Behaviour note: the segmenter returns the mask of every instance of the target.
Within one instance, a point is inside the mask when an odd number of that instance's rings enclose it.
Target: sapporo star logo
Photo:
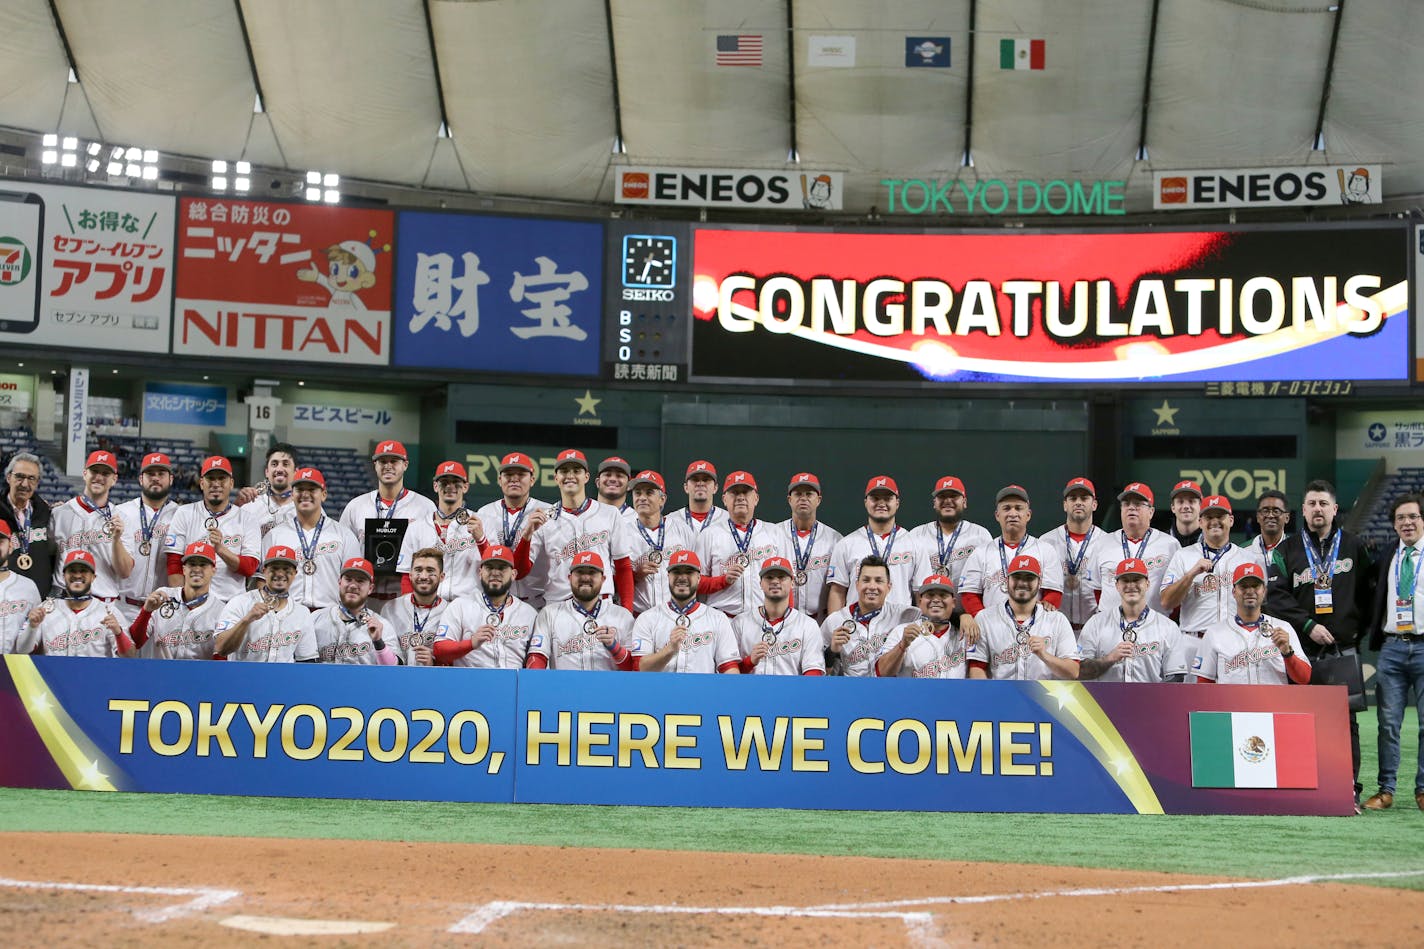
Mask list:
[[[576,397],[575,401],[579,408],[578,416],[589,415],[597,418],[596,406],[604,400],[592,397],[591,390],[586,390],[585,394],[582,398]]]
[[[1176,426],[1175,416],[1181,409],[1171,407],[1168,401],[1164,398],[1162,405],[1152,409],[1156,416],[1156,424],[1159,426]]]

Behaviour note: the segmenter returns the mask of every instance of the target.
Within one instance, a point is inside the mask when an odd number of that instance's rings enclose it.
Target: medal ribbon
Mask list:
[[[346,624],[352,624],[360,622],[361,618],[359,614],[353,614],[346,608],[344,604],[337,604]]]
[[[883,556],[877,544],[875,532],[868,526],[864,529],[873,555],[884,559],[888,563],[895,543],[898,538],[899,528],[895,527],[891,530]]]
[[[1039,607],[1035,605],[1034,611],[1027,624],[1023,624],[1015,617],[1010,603],[1006,602],[1004,605],[1005,610],[1011,621],[1015,629],[1016,633],[1029,633],[1036,623],[1037,617],[1039,614]]]
[[[1261,628],[1264,620],[1263,616],[1252,622],[1245,622],[1239,615],[1235,615],[1235,623],[1244,630],[1251,632],[1264,632]]]
[[[417,634],[422,634],[424,629],[428,622],[432,613],[441,604],[441,600],[438,595],[434,601],[426,610],[424,619],[421,619],[419,612],[421,608],[412,595],[412,600],[411,600],[413,613],[412,620],[413,628],[413,632]]]
[[[1200,545],[1202,552],[1203,559],[1209,560],[1211,564],[1209,572],[1214,573],[1216,566],[1228,551],[1230,550],[1231,544],[1229,543],[1219,550],[1214,550],[1207,545],[1203,539]]]
[[[497,615],[502,624],[504,611],[507,606],[509,601],[507,595],[503,605],[498,608],[494,607],[488,595],[481,589],[481,597],[489,613]],[[574,601],[577,607],[577,600]]]
[[[675,614],[690,617],[690,614],[697,608],[699,601],[694,596],[689,602],[687,607],[683,608],[678,606],[675,600],[669,600],[667,604],[668,608]]]
[[[502,523],[502,544],[512,549],[515,545],[515,539],[529,510],[529,505],[527,501],[519,511],[511,526],[509,515],[509,510],[506,504],[501,503]]]
[[[764,633],[778,634],[778,629],[783,625],[785,620],[789,614],[790,610],[777,619],[773,620],[766,616],[765,606],[757,607],[761,620],[761,628]]]
[[[107,503],[102,507],[92,504],[86,497],[80,496],[77,499],[83,509],[90,513],[97,512],[109,523],[112,519],[112,502]]]
[[[699,522],[693,516],[690,508],[683,511],[689,529],[697,531],[700,535],[713,521],[713,514],[715,508],[711,511]]]
[[[1140,615],[1134,620],[1130,622],[1126,621],[1125,616],[1120,605],[1119,610],[1120,615],[1119,624],[1121,633],[1126,634],[1131,631],[1135,633],[1136,629],[1146,620],[1150,611],[1150,607],[1144,607]]]
[[[209,599],[210,592],[201,595],[191,600],[186,600],[182,601],[182,607],[186,610],[190,611],[200,606]]]
[[[852,617],[858,623],[868,626],[882,611],[883,607],[867,613],[860,612],[859,602],[852,609]]]
[[[661,553],[664,548],[666,524],[666,520],[660,520],[657,530],[657,540],[655,541],[639,519],[636,523],[638,531],[650,549]]]
[[[804,555],[798,540],[798,532],[793,523],[790,530],[791,539],[797,571],[803,573],[807,571],[810,558],[813,551],[816,535],[819,528],[819,522],[815,522],[808,535]]]
[[[582,505],[577,510],[570,510],[565,508],[561,502],[555,509],[554,519],[557,520],[566,512],[571,516],[576,517],[581,515],[587,511],[593,502],[593,498],[586,498]]]
[[[1147,547],[1153,530],[1149,527],[1139,544],[1136,553],[1130,552],[1127,535],[1125,530],[1121,537],[1123,555],[1123,559],[1142,559]]]
[[[141,537],[143,542],[151,542],[153,533],[156,528],[161,517],[169,502],[165,500],[164,504],[155,513],[151,521],[145,518],[144,513],[147,507],[142,501],[138,504],[141,526]]]
[[[310,545],[308,545],[305,532],[299,519],[294,519],[294,525],[299,536],[299,544],[304,560],[309,561],[314,561],[319,540],[326,518],[324,513],[315,528]]]
[[[743,535],[739,536],[738,530],[734,521],[729,518],[729,527],[734,542],[740,554],[746,554],[750,545],[753,533],[758,522],[755,518],[750,521]]]
[[[601,598],[595,602],[595,605],[592,611],[586,610],[575,597],[569,601],[577,612],[587,618],[596,620],[603,604]]]
[[[943,531],[936,526],[936,537],[937,551],[939,555],[940,569],[946,571],[950,570],[950,563],[957,546],[957,542],[963,527],[963,521],[960,522],[950,536],[947,547],[945,546]]]
[[[22,553],[28,554],[30,546],[30,527],[33,517],[33,505],[27,505],[24,510],[26,515],[25,519],[21,522],[19,509],[15,510],[14,514],[16,522],[18,535]]]
[[[1328,587],[1332,585],[1335,568],[1341,541],[1341,532],[1337,529],[1334,533],[1333,543],[1329,555],[1327,564],[1321,562],[1321,555],[1325,543],[1321,542],[1321,552],[1315,549],[1316,539],[1308,533],[1303,537],[1305,551],[1314,582],[1316,587]]]
[[[1008,559],[1005,554],[1006,546],[1001,536],[997,543],[997,547],[1001,562],[1003,580],[1006,584],[1009,573],[1007,563]],[[1028,539],[1026,535],[1015,548],[1017,557],[1019,551],[1025,547]]]
[[[1069,559],[1064,563],[1069,576],[1077,576],[1096,527],[1090,525],[1089,531],[1085,535],[1077,554],[1073,556],[1071,552],[1072,539],[1065,525],[1065,547],[1069,554]]]
[[[382,513],[382,500],[378,492],[374,498],[375,510],[377,519],[391,520],[397,505],[409,493],[409,489],[403,487],[399,495],[391,502],[388,510]]]

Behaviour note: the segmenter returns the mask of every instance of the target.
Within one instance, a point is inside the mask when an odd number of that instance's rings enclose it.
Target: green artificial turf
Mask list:
[[[0,830],[71,831],[516,844],[899,857],[1131,869],[1263,878],[1421,870],[1420,876],[1362,882],[1424,890],[1424,816],[1412,799],[1415,723],[1412,711],[1406,721],[1400,798],[1393,810],[1350,818],[984,814],[816,811],[385,802],[0,789]],[[1373,713],[1361,715],[1366,793],[1372,792],[1375,766]]]

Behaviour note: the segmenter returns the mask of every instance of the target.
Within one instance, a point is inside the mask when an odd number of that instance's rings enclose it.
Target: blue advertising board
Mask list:
[[[406,212],[399,214],[395,293],[394,364],[398,366],[583,376],[599,375],[602,313],[603,227],[601,223],[444,213]]]
[[[217,386],[149,381],[145,384],[142,420],[148,423],[178,424],[218,428],[225,427],[227,422],[227,389],[222,386]]]

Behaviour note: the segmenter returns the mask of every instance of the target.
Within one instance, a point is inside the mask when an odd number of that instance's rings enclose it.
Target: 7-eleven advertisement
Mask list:
[[[1399,225],[1122,233],[915,234],[704,228],[694,231],[692,377],[705,379],[928,381],[1068,384],[1269,380],[1408,380],[1408,231]]]
[[[238,200],[189,198],[181,200],[179,213],[174,352],[208,356],[354,364],[387,365],[390,359],[394,213],[382,210]]]

